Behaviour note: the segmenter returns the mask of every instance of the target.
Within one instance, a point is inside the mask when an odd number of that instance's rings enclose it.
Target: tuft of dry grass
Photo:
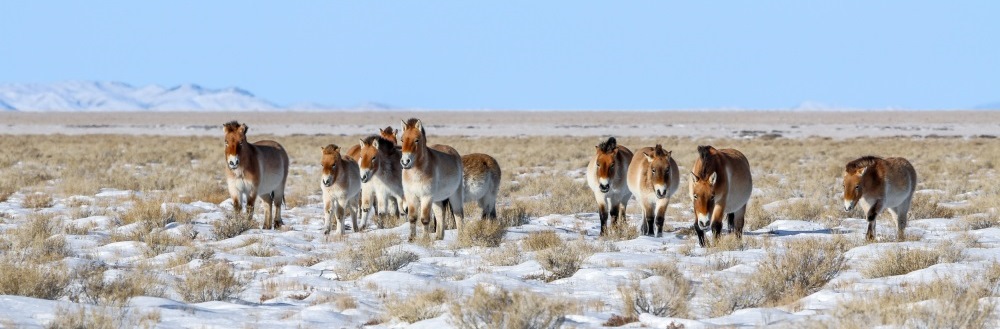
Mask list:
[[[553,248],[562,245],[564,242],[555,231],[549,230],[545,231],[530,232],[521,242],[523,247],[528,251],[538,251]]]
[[[537,252],[536,259],[544,269],[550,273],[546,280],[551,281],[569,277],[576,273],[582,265],[585,259],[594,253],[596,249],[584,241],[579,240],[573,242],[564,244]]]
[[[67,295],[69,291],[72,277],[66,267],[62,263],[46,264],[41,264],[31,259],[22,259],[10,254],[0,255],[0,295],[16,295],[44,299],[54,300]]]
[[[765,227],[779,218],[776,215],[763,209],[761,201],[755,199],[751,199],[748,204],[745,216],[744,229],[746,231],[754,231]]]
[[[633,240],[639,236],[639,229],[627,223],[628,222],[623,220],[614,225],[608,225],[606,232],[605,231],[606,235],[601,238],[607,241],[622,241]]]
[[[507,227],[501,221],[491,220],[473,220],[465,224],[462,231],[460,231],[453,247],[462,248],[473,246],[488,248],[493,248],[499,246],[507,232]]]
[[[138,296],[149,296],[162,297],[164,293],[164,287],[158,277],[146,268],[127,269],[122,275],[111,280],[106,279],[107,266],[96,263],[90,263],[75,270],[74,277],[81,287],[80,296],[71,299],[82,299],[94,304],[102,305],[125,306],[131,298]]]
[[[490,250],[482,256],[484,262],[492,266],[511,266],[519,264],[523,261],[524,257],[522,253],[515,242],[508,242],[495,249]]]
[[[24,197],[22,202],[22,206],[26,208],[37,209],[43,208],[47,208],[52,206],[54,202],[52,197],[50,194],[39,192],[28,194]]]
[[[342,280],[352,280],[381,271],[395,271],[420,258],[412,252],[402,250],[397,246],[403,242],[399,236],[391,234],[370,234],[359,240],[349,242],[349,246],[336,255],[341,261],[340,265],[334,270]]]
[[[870,260],[860,270],[861,274],[867,278],[875,278],[899,275],[926,268],[939,263],[947,263],[959,261],[963,257],[962,250],[954,245],[945,243],[939,245],[932,249],[912,248],[892,248]]]
[[[415,294],[407,298],[402,298],[397,295],[392,295],[386,299],[384,305],[387,311],[386,316],[389,318],[396,318],[408,323],[413,323],[424,320],[438,317],[446,311],[446,303],[456,298],[443,289],[435,289],[430,291]]]
[[[566,302],[548,298],[528,291],[519,291],[511,292],[498,287],[489,287],[480,284],[474,288],[473,294],[469,298],[449,304],[449,309],[451,316],[451,324],[458,328],[466,329],[471,328],[558,328],[565,322],[565,317],[574,307]]]
[[[250,281],[250,277],[237,274],[229,263],[222,261],[209,261],[204,263],[196,269],[188,269],[183,279],[175,286],[176,291],[189,303],[198,303],[208,301],[219,301],[226,300],[234,296],[243,290]]]
[[[256,227],[256,223],[251,216],[246,216],[242,214],[226,214],[222,220],[214,221],[212,224],[212,232],[216,239],[220,241],[238,236],[243,233]]]
[[[908,220],[935,218],[951,218],[955,217],[955,211],[949,208],[938,206],[941,201],[939,197],[926,193],[915,193],[908,214]]]
[[[638,279],[633,279],[630,283],[618,286],[618,291],[624,306],[622,310],[627,317],[637,317],[642,313],[647,313],[662,317],[688,317],[690,312],[688,302],[694,295],[694,290],[691,281],[687,280],[675,267],[671,270],[664,266],[659,266],[658,270],[665,270],[666,276],[654,276],[648,284],[644,287]]]

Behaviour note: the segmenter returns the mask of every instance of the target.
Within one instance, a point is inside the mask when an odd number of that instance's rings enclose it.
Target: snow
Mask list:
[[[132,111],[144,110],[159,111],[260,111],[278,110],[282,108],[268,101],[257,97],[245,90],[233,87],[220,89],[205,88],[190,83],[169,88],[154,85],[137,87],[117,82],[69,81],[49,84],[0,84],[0,109],[24,111]]]

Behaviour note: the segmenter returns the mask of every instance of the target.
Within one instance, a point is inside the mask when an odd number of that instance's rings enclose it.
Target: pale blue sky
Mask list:
[[[282,105],[305,101],[348,107],[370,101],[410,108],[445,109],[604,109],[790,108],[807,101],[841,107],[939,109],[964,108],[1000,101],[1000,1],[390,1],[5,1],[0,7],[0,82],[51,82],[67,80],[121,81],[135,85],[195,83],[214,88],[237,86]]]

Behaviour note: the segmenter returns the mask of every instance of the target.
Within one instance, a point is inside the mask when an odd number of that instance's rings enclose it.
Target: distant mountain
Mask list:
[[[35,111],[140,111],[144,110],[159,111],[265,111],[282,110],[282,108],[245,90],[237,88],[211,89],[192,84],[186,84],[168,88],[156,85],[136,87],[120,82],[70,81],[47,84],[0,84],[0,110]]]
[[[1000,110],[1000,102],[994,102],[992,103],[982,104],[974,107],[974,109],[979,110]]]

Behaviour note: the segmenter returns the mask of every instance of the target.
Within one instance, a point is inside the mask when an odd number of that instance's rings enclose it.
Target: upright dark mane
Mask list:
[[[420,120],[416,118],[411,118],[406,121],[406,126],[415,126]],[[421,125],[420,129],[422,130],[420,131],[422,136],[426,136],[423,126]]]
[[[877,156],[867,155],[847,163],[845,171],[849,172],[853,172],[861,168],[868,167],[875,164],[877,162],[882,160],[882,158]]]
[[[235,120],[223,124],[224,128],[228,131],[236,131],[240,128],[240,124]]]
[[[715,162],[711,155],[712,146],[708,145],[702,145],[697,148],[702,165],[701,172],[697,175],[702,178],[707,178],[711,172],[715,170]]]
[[[371,145],[375,140],[379,140],[378,147],[378,151],[390,155],[397,151],[391,140],[387,140],[379,135],[369,135],[363,139],[363,142],[368,145]]]
[[[616,137],[609,137],[606,141],[599,144],[598,147],[603,153],[610,153],[614,151],[617,147],[617,142],[615,138]]]
[[[657,156],[665,156],[667,155],[666,151],[662,148],[661,144],[656,144],[654,148],[654,155]]]

